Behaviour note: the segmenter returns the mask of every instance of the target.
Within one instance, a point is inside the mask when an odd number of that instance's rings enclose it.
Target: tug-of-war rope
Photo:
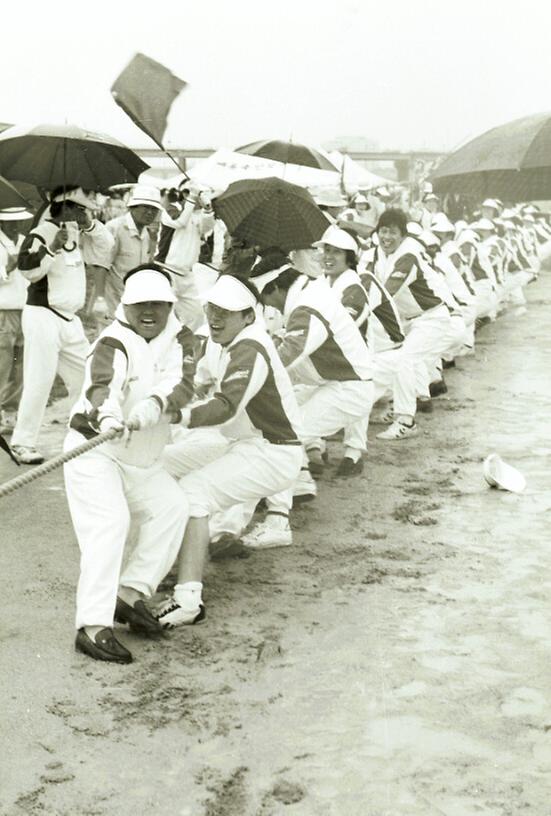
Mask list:
[[[87,441],[81,445],[70,450],[55,457],[25,473],[12,479],[0,486],[0,498],[8,495],[14,492],[20,488],[42,476],[47,474],[71,460],[91,450],[101,444],[111,440],[120,435],[121,431],[118,429],[110,429]]]

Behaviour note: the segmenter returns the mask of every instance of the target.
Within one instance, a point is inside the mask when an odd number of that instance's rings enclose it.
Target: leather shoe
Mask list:
[[[111,628],[105,628],[99,631],[96,635],[94,641],[88,636],[84,628],[78,630],[75,641],[75,649],[97,660],[126,664],[131,663],[133,659],[132,655],[115,637]]]
[[[137,600],[132,606],[117,596],[115,615],[115,621],[122,623],[128,623],[132,630],[141,634],[152,635],[162,635],[163,631],[161,626],[146,606],[143,600]]]
[[[349,457],[344,457],[339,464],[335,474],[338,477],[345,477],[362,474],[363,470],[363,462],[361,458],[356,462]]]

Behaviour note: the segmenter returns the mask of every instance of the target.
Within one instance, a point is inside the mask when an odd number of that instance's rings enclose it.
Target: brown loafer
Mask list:
[[[146,606],[143,600],[138,600],[132,606],[117,596],[115,615],[115,621],[128,624],[132,630],[138,633],[148,635],[163,635],[162,627]]]
[[[126,664],[133,662],[132,654],[115,638],[112,628],[104,628],[97,633],[94,640],[89,637],[84,628],[78,630],[75,641],[75,649],[97,660]]]

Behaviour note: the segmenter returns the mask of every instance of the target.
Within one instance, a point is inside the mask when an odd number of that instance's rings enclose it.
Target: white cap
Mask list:
[[[533,215],[530,213],[526,213],[522,215],[523,222],[524,221],[531,223],[535,223],[535,219]]]
[[[470,224],[470,229],[474,230],[489,231],[495,232],[496,228],[494,222],[486,218],[482,218]]]
[[[311,192],[315,202],[318,206],[341,207],[346,206],[348,203],[347,199],[335,188],[320,188],[316,189],[312,189]]]
[[[319,241],[318,241],[313,244],[314,247],[320,247],[324,245],[327,245],[344,250],[350,250],[357,252],[359,248],[356,241],[348,232],[333,225],[331,225],[326,230]]]
[[[450,221],[445,213],[441,212],[435,214],[431,222],[431,231],[435,233],[437,232],[446,233],[455,233],[455,228],[451,221]]]
[[[14,221],[27,220],[33,218],[33,213],[27,210],[23,207],[11,207],[9,208],[0,209],[0,221]]]
[[[503,210],[501,214],[501,218],[506,220],[511,218],[515,216],[515,212],[513,209],[507,208]]]
[[[483,207],[487,207],[492,208],[496,210],[499,210],[500,206],[496,200],[488,198],[489,199],[484,200],[481,206]]]
[[[469,229],[463,229],[459,234],[456,239],[459,246],[465,243],[476,245],[480,243],[480,238],[473,230]]]
[[[440,239],[432,232],[428,230],[424,230],[419,233],[418,238],[425,246],[440,246]]]
[[[152,269],[145,269],[134,273],[128,277],[125,283],[121,301],[122,305],[130,305],[138,303],[160,301],[175,303],[177,299],[173,291],[170,283],[167,277],[159,271]]]
[[[128,207],[131,207],[143,205],[153,207],[159,210],[163,210],[161,199],[160,190],[152,186],[138,184],[133,187],[131,195],[128,203]]]
[[[359,193],[354,196],[353,201],[354,204],[365,204],[369,203],[367,197],[361,193]]]
[[[499,455],[495,453],[489,455],[484,462],[483,467],[484,477],[490,486],[518,493],[523,492],[526,486],[526,481],[524,475],[514,468],[503,461]]]
[[[97,201],[94,195],[86,192],[81,188],[79,187],[72,190],[62,192],[56,195],[51,201],[56,203],[64,201],[76,203],[77,204],[88,209],[96,209],[98,206]]]
[[[531,204],[526,206],[522,208],[525,213],[529,214],[533,214],[533,215],[540,212],[540,210],[535,206]]]
[[[228,311],[235,312],[250,308],[255,308],[257,304],[257,299],[251,291],[236,277],[229,274],[222,274],[217,280],[213,287],[202,296],[203,301],[217,306]]]
[[[424,202],[432,200],[437,201],[439,201],[439,197],[431,191],[432,192],[429,192],[423,196],[423,200]]]
[[[408,234],[418,237],[423,231],[421,224],[416,221],[409,221],[407,224],[407,230]]]
[[[381,186],[377,188],[376,187],[375,193],[380,196],[389,197],[391,196],[390,192],[386,186]]]

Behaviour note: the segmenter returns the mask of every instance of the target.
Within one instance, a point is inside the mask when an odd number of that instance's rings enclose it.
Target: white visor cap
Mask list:
[[[348,232],[333,225],[330,225],[322,236],[321,239],[313,244],[314,247],[322,247],[323,245],[327,245],[344,250],[351,250],[357,253],[359,248],[356,241]]]
[[[233,312],[237,312],[250,308],[254,309],[259,301],[254,295],[239,279],[229,274],[223,274],[218,279],[212,288],[205,293],[202,298],[204,302],[217,306],[222,309]]]
[[[140,270],[129,277],[125,283],[121,303],[124,305],[131,305],[146,302],[155,302],[159,301],[173,303],[177,300],[169,281],[162,273],[154,270]]]

